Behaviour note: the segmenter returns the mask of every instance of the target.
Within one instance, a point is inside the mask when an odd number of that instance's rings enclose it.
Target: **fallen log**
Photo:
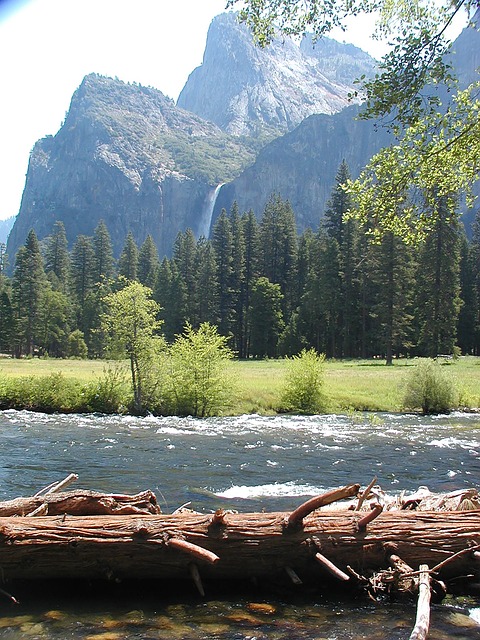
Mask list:
[[[480,547],[480,511],[434,512],[398,511],[382,512],[362,530],[358,528],[359,512],[345,510],[313,511],[303,519],[301,527],[285,527],[288,513],[223,513],[221,520],[213,514],[181,513],[169,515],[128,515],[9,517],[0,517],[0,565],[4,579],[57,579],[136,578],[191,579],[193,560],[203,580],[235,580],[296,575],[299,580],[320,583],[336,580],[319,560],[318,553],[342,573],[350,568],[359,575],[364,576],[385,568],[394,552],[416,571],[422,563],[435,568],[438,577],[445,580],[471,574],[478,582],[480,568],[473,555]]]
[[[50,515],[50,516],[67,514],[72,515],[108,515],[157,514],[161,511],[157,503],[156,496],[152,491],[148,490],[135,495],[115,494],[108,494],[84,490],[77,490],[72,492],[37,494],[31,497],[21,497],[8,501],[0,502],[0,517],[17,516],[33,516]]]

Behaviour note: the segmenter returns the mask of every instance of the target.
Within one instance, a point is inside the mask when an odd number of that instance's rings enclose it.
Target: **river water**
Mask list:
[[[72,472],[79,474],[78,489],[132,493],[151,488],[167,514],[187,502],[194,510],[211,511],[219,507],[248,511],[290,510],[311,496],[337,486],[356,482],[366,485],[375,474],[381,487],[389,493],[412,491],[425,484],[431,491],[448,491],[480,484],[480,415],[459,413],[438,417],[386,414],[298,417],[287,416],[265,417],[253,415],[232,418],[194,419],[85,415],[54,415],[9,411],[0,413],[0,499],[29,495]],[[70,593],[53,588],[23,594],[19,606],[0,599],[0,638],[64,638],[108,640],[166,638],[237,640],[287,640],[377,638],[387,640],[409,638],[414,616],[414,604],[380,604],[352,601],[323,591],[262,592],[261,587],[233,596],[210,591],[204,600],[192,589],[179,594],[155,586],[140,590],[117,586],[111,591],[91,589]],[[431,638],[480,638],[480,599],[454,599],[433,608]]]

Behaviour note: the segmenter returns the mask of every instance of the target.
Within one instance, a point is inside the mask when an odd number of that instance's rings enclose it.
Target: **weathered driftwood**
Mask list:
[[[83,490],[69,492],[38,494],[32,497],[21,497],[8,501],[0,502],[0,517],[17,516],[68,515],[110,515],[151,514],[159,514],[160,510],[155,495],[150,491],[145,491],[135,495],[109,494]]]
[[[0,565],[4,579],[71,578],[134,578],[191,579],[193,562],[203,579],[275,578],[295,574],[300,581],[313,580],[319,583],[334,579],[316,557],[320,554],[342,573],[364,576],[385,568],[392,554],[396,554],[415,570],[423,563],[436,568],[440,578],[480,574],[480,567],[472,555],[480,546],[480,511],[435,512],[394,511],[381,513],[361,531],[358,527],[360,511],[314,511],[306,516],[299,527],[287,527],[288,513],[223,513],[221,518],[212,514],[181,513],[173,515],[143,515],[55,516],[0,518]]]
[[[430,602],[431,598],[430,579],[431,581],[428,565],[421,565],[418,583],[418,598],[416,619],[414,628],[410,636],[409,640],[426,640],[428,634],[430,622]]]

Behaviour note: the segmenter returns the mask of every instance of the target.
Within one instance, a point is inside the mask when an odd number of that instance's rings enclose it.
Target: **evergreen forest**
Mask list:
[[[55,357],[103,358],[107,355],[101,320],[107,296],[135,280],[150,288],[160,308],[161,332],[170,343],[188,324],[195,328],[206,322],[216,326],[238,358],[276,358],[312,348],[330,358],[382,358],[390,365],[398,357],[480,354],[480,217],[473,223],[472,238],[468,239],[449,201],[441,202],[435,219],[419,241],[410,245],[387,230],[380,239],[371,237],[355,219],[344,215],[351,207],[350,196],[343,186],[349,179],[349,169],[344,161],[338,169],[336,181],[318,229],[297,233],[294,211],[288,201],[273,193],[260,217],[254,211],[240,212],[235,203],[230,211],[223,210],[211,229],[210,238],[196,238],[190,229],[178,234],[171,257],[160,258],[150,235],[139,248],[129,232],[118,260],[114,260],[108,228],[100,221],[92,237],[78,235],[70,249],[62,222],[56,222],[51,234],[40,242],[32,229],[14,259],[10,278],[5,245],[0,245],[0,352],[18,357],[37,355]]]

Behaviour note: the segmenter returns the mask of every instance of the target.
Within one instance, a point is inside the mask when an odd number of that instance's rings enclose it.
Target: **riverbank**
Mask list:
[[[402,411],[402,402],[406,378],[417,360],[402,359],[394,362],[394,366],[386,367],[383,360],[331,360],[325,362],[324,392],[326,400],[326,413],[346,413],[358,411],[376,411],[397,412]],[[234,383],[230,405],[224,413],[229,416],[256,413],[266,415],[278,413],[279,401],[286,373],[286,360],[281,360],[233,361],[229,365]],[[98,360],[26,359],[18,360],[6,358],[0,360],[0,390],[2,380],[10,381],[15,378],[46,377],[59,374],[77,387],[92,385],[103,377],[110,363]],[[480,406],[480,357],[465,356],[455,361],[446,360],[442,366],[455,381],[459,397],[459,406],[472,411]]]

